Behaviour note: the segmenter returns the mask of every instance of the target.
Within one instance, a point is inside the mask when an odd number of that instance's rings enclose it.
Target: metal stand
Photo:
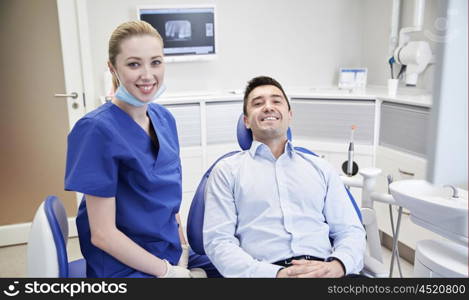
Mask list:
[[[398,246],[398,239],[401,219],[403,208],[399,206],[397,222],[396,227],[394,225],[394,221],[392,209],[392,204],[389,204],[390,221],[391,223],[392,235],[393,239],[392,252],[390,267],[389,277],[392,278],[394,265],[394,259],[397,259],[397,263],[400,277],[402,278],[403,277],[400,263],[400,258]],[[388,194],[390,194],[390,192],[389,185],[393,182],[393,178],[390,174],[387,176],[388,190]]]
[[[394,264],[394,260],[396,257],[400,277],[403,278],[400,262],[400,258],[398,246],[398,238],[399,232],[402,213],[403,207],[399,206],[396,228],[395,229],[394,224],[392,210],[392,206],[390,203],[389,207],[391,223],[392,232],[393,238],[392,255],[391,259],[389,277],[392,278]]]

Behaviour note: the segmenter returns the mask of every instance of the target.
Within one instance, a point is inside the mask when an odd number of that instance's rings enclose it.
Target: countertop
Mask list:
[[[382,86],[370,86],[362,90],[342,90],[335,87],[288,87],[284,90],[290,98],[322,99],[357,100],[374,100],[426,107],[430,108],[432,105],[432,95],[426,91],[419,89],[407,87],[400,87],[396,95],[392,97],[387,95],[387,88]],[[198,103],[202,101],[207,102],[221,102],[238,101],[243,98],[243,94],[241,90],[234,90],[231,91],[195,92],[188,91],[181,93],[174,93],[166,92],[157,102],[161,104],[183,104]]]

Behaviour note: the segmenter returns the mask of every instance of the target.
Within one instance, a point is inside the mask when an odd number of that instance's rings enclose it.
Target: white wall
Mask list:
[[[167,94],[188,91],[205,91],[242,90],[249,79],[257,75],[265,74],[275,77],[286,87],[307,86],[332,86],[337,84],[337,72],[339,67],[368,67],[368,84],[377,85],[385,85],[390,75],[388,45],[390,31],[392,0],[240,0],[236,1],[220,0],[128,0],[124,1],[104,0],[94,1],[86,0],[89,26],[89,38],[90,42],[95,90],[95,100],[103,93],[103,73],[106,68],[108,40],[113,29],[119,24],[128,20],[137,19],[136,6],[158,4],[173,5],[215,3],[217,8],[217,27],[218,59],[213,61],[172,63],[168,64],[165,79],[168,86]],[[444,1],[427,0],[424,21],[424,31],[412,34],[413,39],[428,41],[433,51],[435,50],[444,25],[438,13]],[[414,0],[402,0],[400,26],[412,26]],[[421,75],[416,88],[432,91],[434,71],[434,65],[430,65]]]
[[[95,98],[102,94],[103,84],[102,74],[106,67],[108,40],[113,29],[122,22],[137,18],[136,5],[167,4],[194,4],[215,3],[217,8],[217,38],[219,55],[216,61],[174,63],[168,64],[165,79],[168,89],[167,93],[187,91],[224,90],[243,89],[247,81],[254,76],[263,74],[273,76],[287,87],[302,86],[328,86],[337,84],[337,72],[339,67],[362,66],[362,38],[363,0],[294,0],[241,0],[237,1],[189,0],[160,1],[148,0],[130,0],[124,1],[104,0],[94,1],[88,0],[87,5],[92,61],[96,94]]]
[[[388,53],[391,20],[392,0],[365,0],[364,7],[363,20],[361,29],[363,32],[362,48],[363,58],[363,63],[368,69],[368,84],[379,85],[385,85],[390,77],[390,73],[388,61],[390,57]]]

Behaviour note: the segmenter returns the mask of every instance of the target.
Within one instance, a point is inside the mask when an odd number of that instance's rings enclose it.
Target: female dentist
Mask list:
[[[112,101],[102,105],[79,120],[69,134],[65,180],[65,190],[81,192],[84,196],[79,208],[76,221],[82,254],[87,261],[87,277],[197,277],[205,275],[202,270],[192,271],[187,267],[202,267],[210,275],[218,275],[217,271],[205,256],[188,255],[188,248],[179,221],[178,213],[182,196],[179,146],[175,120],[168,110],[152,101],[156,100],[163,90],[163,84],[165,65],[163,59],[163,41],[158,32],[149,24],[143,21],[134,21],[121,24],[114,30],[109,41],[109,65],[116,91]]]

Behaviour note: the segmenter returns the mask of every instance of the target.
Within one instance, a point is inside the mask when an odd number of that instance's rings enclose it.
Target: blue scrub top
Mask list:
[[[143,248],[161,259],[166,259],[172,264],[177,264],[181,253],[180,243],[175,215],[179,210],[182,196],[181,177],[181,169],[177,131],[174,118],[168,110],[157,104],[149,104],[147,112],[157,136],[159,149],[144,130],[125,112],[115,105],[109,102],[89,113],[77,122],[68,137],[68,144],[65,183],[65,190],[75,191],[100,197],[116,197],[116,224],[118,229]],[[82,199],[76,220],[82,254],[87,262],[87,277],[150,277],[152,276],[133,269],[91,244],[90,228],[86,208],[86,202]]]

